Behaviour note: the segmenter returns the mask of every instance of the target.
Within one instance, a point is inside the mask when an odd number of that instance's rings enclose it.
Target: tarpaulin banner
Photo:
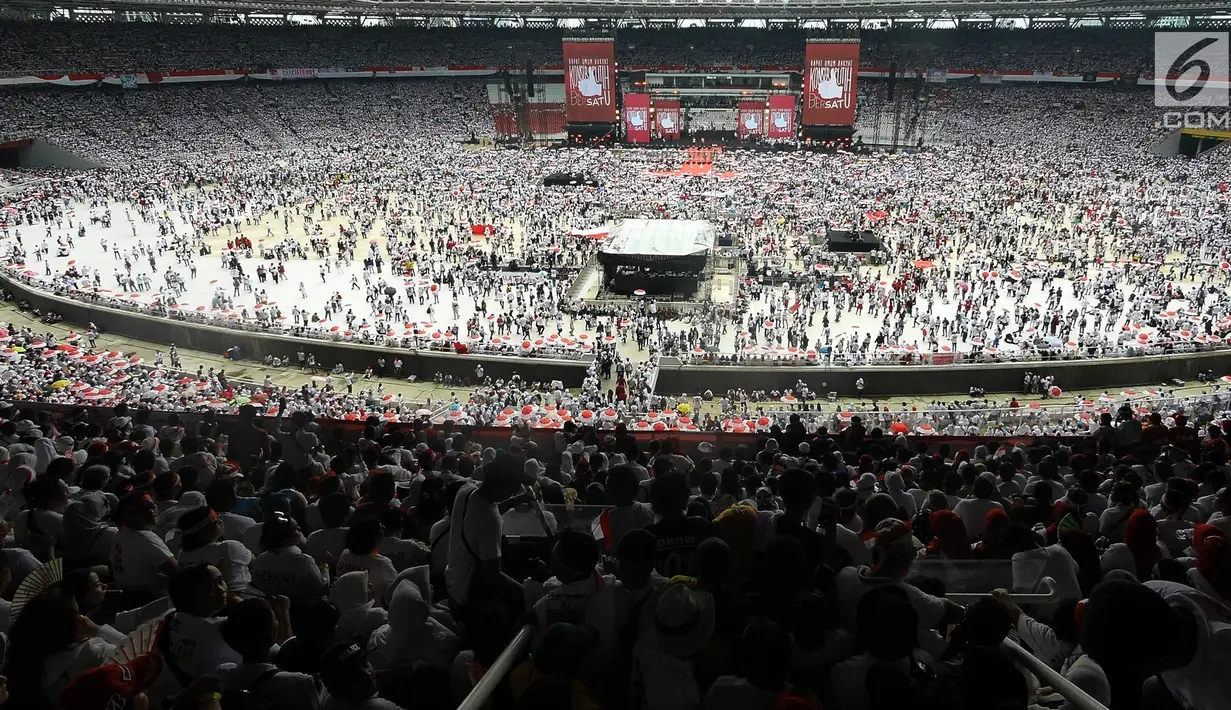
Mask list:
[[[810,40],[806,47],[804,82],[804,100],[802,120],[804,125],[854,125],[855,116],[860,46],[857,41],[845,40]]]
[[[946,83],[948,76],[948,69],[938,68],[928,68],[926,76],[927,83]]]
[[[624,110],[624,123],[626,140],[630,143],[650,143],[650,120],[649,116],[650,98],[649,94],[637,93],[628,93],[623,96]]]
[[[994,84],[998,85],[1003,83],[1003,74],[999,72],[987,72],[979,74],[979,82],[982,84]]]
[[[770,95],[769,100],[769,118],[767,134],[769,138],[790,138],[795,136],[795,115],[796,103],[794,95]]]
[[[615,80],[614,39],[570,39],[563,41],[563,53],[565,64],[565,84],[567,119],[569,123],[614,123],[617,119],[617,109],[615,99]]]
[[[738,103],[738,118],[737,137],[742,140],[762,138],[765,134],[764,123],[764,116],[765,106],[763,102],[757,101],[748,101]]]
[[[679,101],[657,101],[655,105],[655,124],[659,137],[664,140],[679,140],[681,132],[681,107]]]

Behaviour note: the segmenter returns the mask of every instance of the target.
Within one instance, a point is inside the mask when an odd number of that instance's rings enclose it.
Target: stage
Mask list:
[[[706,269],[716,238],[714,227],[705,220],[661,220],[625,219],[615,224],[610,231],[610,237],[599,252],[598,259],[604,270],[603,282],[607,291],[627,295],[643,291],[646,295],[689,296],[697,290],[701,275]]]
[[[825,240],[829,251],[835,253],[866,253],[882,249],[881,241],[870,231],[852,231],[827,229]]]

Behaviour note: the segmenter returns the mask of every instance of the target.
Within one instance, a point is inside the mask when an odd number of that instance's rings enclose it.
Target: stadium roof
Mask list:
[[[11,8],[157,11],[199,13],[225,12],[354,16],[361,15],[438,16],[485,18],[647,18],[651,17],[746,18],[920,18],[990,16],[1035,17],[1047,15],[1111,17],[1122,14],[1175,15],[1210,14],[1219,4],[1181,0],[693,0],[94,0],[59,2],[44,0],[10,0],[6,5]]]

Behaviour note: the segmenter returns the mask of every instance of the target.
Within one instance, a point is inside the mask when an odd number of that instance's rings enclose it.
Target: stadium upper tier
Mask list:
[[[565,29],[432,28],[284,27],[134,23],[87,24],[83,23],[0,22],[0,73],[112,72],[288,67],[437,66],[446,65],[523,66],[527,60],[541,66],[562,63],[561,42]],[[904,69],[934,67],[1071,72],[1103,71],[1130,72],[1146,70],[1152,60],[1152,31],[1140,29],[935,30],[899,29],[863,33],[862,65],[886,66],[895,58]],[[689,29],[622,29],[617,32],[616,59],[625,65],[691,67],[740,66],[797,68],[802,62],[805,40],[816,32],[804,30],[764,30],[740,28],[697,28]]]

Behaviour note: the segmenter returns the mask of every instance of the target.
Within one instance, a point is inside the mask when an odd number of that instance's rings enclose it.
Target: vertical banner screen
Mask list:
[[[680,139],[681,131],[681,107],[679,101],[660,101],[655,103],[655,125],[658,135],[661,139],[675,141]]]
[[[855,118],[860,44],[847,40],[837,42],[812,40],[807,44],[804,79],[804,100],[802,120],[804,125],[853,125]]]
[[[614,40],[563,40],[563,50],[565,70],[566,114],[569,123],[615,123],[617,119],[617,108],[615,100],[615,79]]]
[[[624,112],[623,116],[626,140],[630,143],[649,143],[651,130],[649,114],[650,98],[648,94],[636,94],[628,93],[623,96]]]
[[[742,140],[754,140],[765,136],[764,123],[764,115],[765,107],[764,102],[739,102],[738,107],[738,118],[737,137]]]
[[[769,100],[769,118],[767,134],[769,138],[791,138],[795,136],[795,118],[796,102],[794,95],[770,95]]]

